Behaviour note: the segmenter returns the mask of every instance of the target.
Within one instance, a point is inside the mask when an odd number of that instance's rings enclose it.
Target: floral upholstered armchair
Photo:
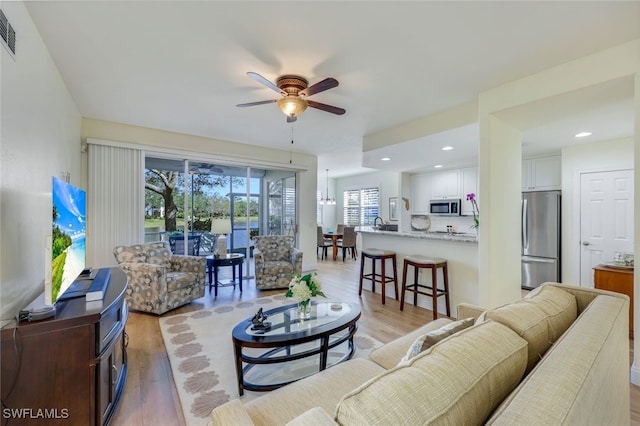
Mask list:
[[[290,236],[272,235],[274,236],[257,236],[253,237],[254,243],[254,253],[256,289],[267,289],[288,288],[290,281],[295,274],[301,275],[302,267],[302,260],[303,252],[294,247],[294,237]]]
[[[206,261],[205,257],[173,255],[165,241],[127,246],[119,246],[114,248],[113,252],[119,266],[128,276],[128,283],[125,296],[130,308],[159,315],[204,296]]]

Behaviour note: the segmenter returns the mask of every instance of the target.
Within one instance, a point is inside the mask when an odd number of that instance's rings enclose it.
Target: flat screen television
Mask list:
[[[47,271],[45,271],[45,303],[52,306],[74,282],[85,268],[86,260],[86,247],[85,243],[86,231],[86,192],[58,178],[52,177],[52,223],[51,246],[46,248],[51,253],[47,257]]]

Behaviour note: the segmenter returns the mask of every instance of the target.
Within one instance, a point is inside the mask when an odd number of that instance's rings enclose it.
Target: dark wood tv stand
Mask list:
[[[2,425],[102,425],[110,422],[124,388],[127,372],[126,337],[125,328],[128,312],[125,296],[127,277],[119,268],[112,268],[110,280],[104,299],[97,302],[86,302],[84,296],[56,303],[56,315],[44,321],[13,323],[2,328],[0,345],[2,417]]]

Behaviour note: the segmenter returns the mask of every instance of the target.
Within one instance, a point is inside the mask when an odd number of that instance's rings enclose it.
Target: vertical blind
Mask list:
[[[344,211],[343,220],[346,225],[354,226],[365,225],[373,225],[375,218],[379,216],[379,187],[364,187],[366,188],[348,189],[343,192],[343,201]]]
[[[97,268],[117,265],[113,255],[113,248],[118,245],[128,245],[144,242],[144,153],[140,150],[105,145],[89,144],[88,182],[87,251],[87,264]]]

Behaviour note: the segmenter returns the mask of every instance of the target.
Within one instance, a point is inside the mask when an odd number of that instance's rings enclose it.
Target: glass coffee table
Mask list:
[[[319,302],[311,301],[311,319],[299,320],[297,304],[287,305],[263,312],[271,326],[269,330],[253,330],[252,318],[248,318],[237,325],[232,331],[239,395],[244,395],[244,390],[261,391],[269,391],[316,373],[336,364],[352,358],[355,352],[353,339],[357,329],[356,323],[361,314],[360,305],[337,302]]]

